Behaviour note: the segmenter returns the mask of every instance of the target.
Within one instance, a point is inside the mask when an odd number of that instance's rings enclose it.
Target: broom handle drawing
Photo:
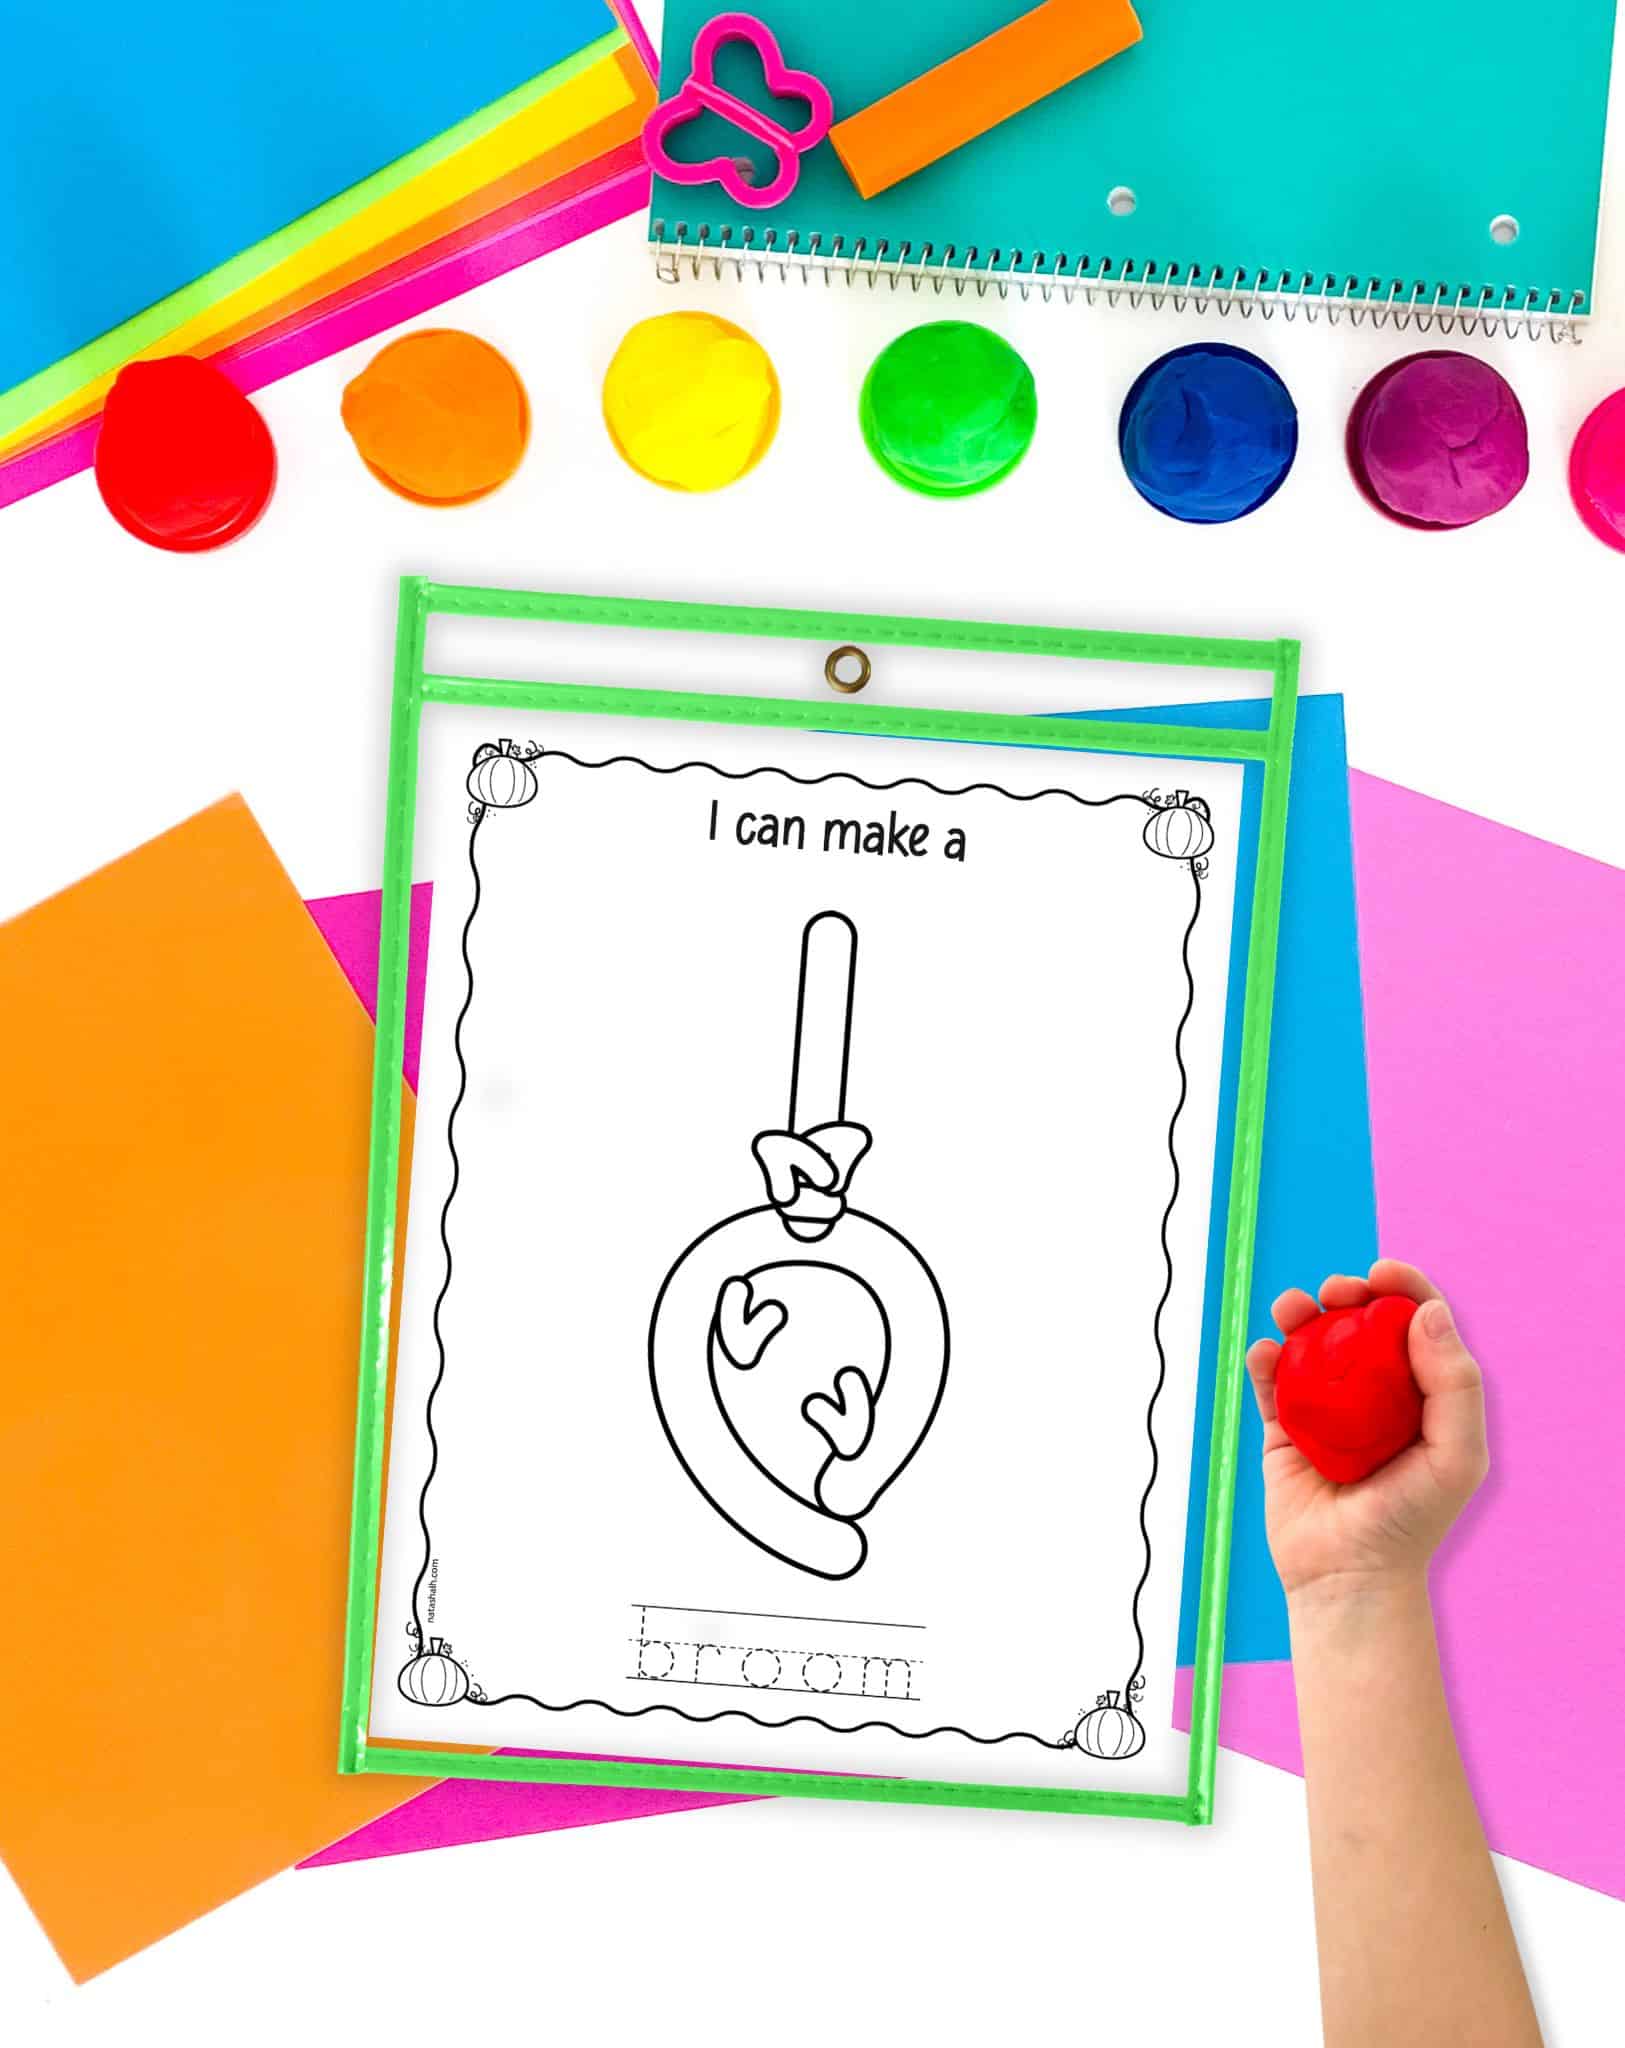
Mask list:
[[[754,1147],[772,1199],[792,1237],[811,1243],[826,1235],[844,1211],[850,1175],[871,1141],[867,1129],[846,1122],[846,1097],[852,1027],[857,939],[856,928],[842,912],[824,911],[809,919],[803,930],[787,1129],[781,1133],[762,1133]]]
[[[857,934],[851,922],[839,913],[826,911],[810,919],[803,932],[788,1123],[789,1130],[803,1136],[821,1125],[844,1121],[851,1037]]]

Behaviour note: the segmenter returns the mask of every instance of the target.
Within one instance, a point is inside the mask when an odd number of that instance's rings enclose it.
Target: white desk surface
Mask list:
[[[1534,474],[1509,512],[1461,535],[1420,535],[1389,526],[1357,497],[1342,466],[1342,426],[1365,377],[1409,348],[1458,344],[1355,329],[792,286],[659,287],[634,220],[482,288],[420,324],[466,325],[506,351],[525,376],[535,413],[532,448],[516,481],[482,505],[441,513],[396,501],[363,471],[338,420],[339,392],[377,345],[332,358],[260,394],[282,469],[271,511],[248,539],[213,556],[173,559],[140,547],[111,522],[85,475],[0,515],[0,915],[10,915],[232,789],[241,789],[306,895],[376,884],[397,575],[541,588],[1302,638],[1305,688],[1345,692],[1354,765],[1599,858],[1625,865],[1625,814],[1614,779],[1625,750],[1625,560],[1585,534],[1566,497],[1566,453],[1587,410],[1625,379],[1625,208],[1605,217],[1598,319],[1583,346],[1465,340],[1509,375],[1529,414]],[[15,2043],[336,2041],[351,2034],[602,2042],[1191,2040],[1206,2026],[1263,2048],[1303,2048],[1319,2038],[1303,1793],[1297,1779],[1225,1753],[1211,1830],[772,1801],[281,1877],[77,1991],[0,1873],[0,2012]],[[755,331],[779,363],[786,403],[778,444],[752,478],[713,498],[673,499],[622,468],[600,425],[597,391],[609,353],[632,320],[680,305],[715,306]],[[1160,350],[1206,335],[1253,346],[1281,370],[1301,407],[1301,455],[1288,485],[1262,513],[1226,529],[1185,529],[1145,507],[1120,474],[1115,415],[1131,378]],[[856,390],[877,347],[914,320],[984,318],[1017,341],[1039,381],[1041,429],[1023,469],[985,498],[941,505],[903,494],[875,471],[856,432]],[[1624,1905],[1505,1862],[1503,1876],[1554,2048],[1616,2041]]]

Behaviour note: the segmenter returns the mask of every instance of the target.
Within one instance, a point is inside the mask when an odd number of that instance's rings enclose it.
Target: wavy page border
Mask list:
[[[1190,946],[1201,915],[1211,829],[1184,842],[1192,851],[1155,850],[1187,870],[1193,892],[1178,938],[1184,995],[1173,1029],[1172,1050],[1179,1086],[1164,1136],[1171,1178],[1158,1228],[1165,1280],[1152,1314],[1151,1335],[1157,1370],[1143,1421],[1150,1460],[1136,1511],[1143,1562],[1127,1599],[1136,1657],[1120,1688],[1097,1695],[1096,1705],[1059,1739],[1025,1727],[984,1734],[955,1724],[913,1730],[883,1719],[841,1725],[805,1712],[769,1720],[738,1707],[696,1714],[664,1699],[634,1710],[596,1697],[553,1701],[520,1687],[492,1695],[470,1682],[465,1661],[430,1635],[424,1593],[436,1551],[429,1518],[429,1494],[442,1464],[433,1410],[449,1366],[441,1315],[455,1282],[450,1218],[463,1178],[455,1127],[469,1089],[462,1030],[475,1002],[476,980],[470,945],[486,892],[477,843],[492,811],[522,810],[541,795],[548,767],[558,762],[586,772],[629,767],[667,777],[695,770],[735,783],[765,775],[806,788],[843,781],[879,794],[918,787],[948,798],[988,793],[1025,806],[1051,797],[1089,811],[1139,804],[1148,836],[1159,816],[1170,826],[1179,807],[1156,791],[1125,790],[1097,798],[1059,787],[1019,792],[986,780],[950,785],[912,774],[877,782],[851,770],[832,770],[810,777],[779,766],[730,770],[700,759],[663,764],[625,753],[592,760],[562,748],[507,741],[495,766],[506,780],[503,792],[470,801],[467,858],[473,890],[458,941],[465,988],[452,1028],[452,1054],[459,1077],[443,1136],[452,1172],[437,1224],[443,1277],[430,1311],[436,1368],[420,1414],[431,1457],[415,1508],[424,1548],[410,1596],[412,1652],[398,1679],[403,1693],[420,1705],[495,1707],[521,1700],[549,1715],[594,1707],[625,1721],[665,1712],[696,1725],[737,1718],[769,1730],[805,1723],[842,1737],[879,1729],[915,1743],[948,1734],[987,1747],[1024,1739],[1052,1752],[1080,1747],[1103,1762],[1135,1756],[1145,1742],[1137,1711],[1144,1684],[1146,1649],[1139,1608],[1154,1562],[1147,1513],[1162,1463],[1154,1421],[1169,1371],[1162,1324],[1176,1279],[1168,1232],[1183,1184],[1176,1136],[1190,1090],[1183,1038],[1197,998]],[[482,765],[496,751],[483,744],[469,761],[469,790],[481,788]],[[414,1670],[434,1679],[434,1697],[414,1688]],[[666,1424],[672,1447],[688,1471],[687,1459]]]
[[[1206,1823],[1211,1817],[1246,1310],[1252,1262],[1298,666],[1296,642],[1200,639],[483,590],[402,578],[390,758],[365,1296],[340,1770],[606,1784],[1059,1811]],[[1179,1794],[883,1779],[772,1770],[471,1754],[467,1749],[388,1742],[369,1737],[389,1387],[389,1314],[394,1282],[393,1208],[399,1168],[399,1075],[421,712],[430,703],[950,740],[1243,762],[1263,771],[1245,972],[1220,1325],[1187,1790]],[[429,675],[423,663],[427,620],[436,614],[807,640],[828,646],[861,642],[1262,673],[1271,679],[1271,716],[1266,732],[929,710],[894,711],[853,704]]]

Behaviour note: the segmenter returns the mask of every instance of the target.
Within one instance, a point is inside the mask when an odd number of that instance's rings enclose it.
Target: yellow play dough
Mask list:
[[[780,387],[772,362],[759,343],[735,324],[707,313],[683,311],[655,317],[635,325],[623,339],[605,374],[602,408],[608,432],[619,453],[636,472],[666,489],[703,493],[732,483],[752,469],[772,444],[780,415]]]

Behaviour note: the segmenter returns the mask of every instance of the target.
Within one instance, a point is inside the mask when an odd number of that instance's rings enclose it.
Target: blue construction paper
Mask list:
[[[1291,789],[1264,1149],[1249,1335],[1267,1333],[1271,1300],[1290,1284],[1314,1286],[1330,1271],[1363,1271],[1377,1257],[1377,1233],[1342,696],[1328,693],[1300,698]],[[1250,1394],[1244,1402],[1225,1653],[1230,1662],[1286,1659],[1291,1653],[1285,1604],[1265,1539],[1261,1479],[1262,1429]],[[1193,1663],[1212,1410],[1222,1230],[1210,1253],[1204,1372],[1199,1395],[1178,1657],[1181,1664]],[[1239,702],[1088,713],[1092,717],[1259,730],[1268,723],[1267,698]],[[1233,965],[1245,959],[1247,901],[1238,899]],[[1233,1091],[1235,1060],[1226,1058],[1226,1095]],[[1230,1101],[1222,1100],[1221,1128],[1228,1128]]]
[[[170,0],[146,9],[82,0],[75,6],[23,5],[7,10],[4,46],[7,80],[0,161],[0,393],[123,322],[609,32],[615,25],[604,0],[490,0],[473,10],[422,0],[367,6],[335,0]]]
[[[1615,0],[1553,0],[1536,16],[1519,0],[1372,0],[1358,8],[1280,0],[1135,0],[1144,40],[873,200],[861,200],[827,140],[805,158],[799,184],[785,204],[758,212],[732,205],[718,187],[680,187],[656,178],[651,217],[692,241],[809,246],[831,253],[1021,269],[1030,266],[1227,282],[1408,300],[1412,292],[1561,304],[1591,291]],[[852,114],[1024,13],[1029,0],[936,0],[936,5],[876,6],[869,0],[776,0],[765,10],[790,65],[813,71],[832,92],[837,118]],[[673,92],[715,0],[666,0],[661,89]],[[749,51],[724,48],[718,77],[760,102],[762,73]],[[1498,243],[1490,224],[1505,216],[1519,224],[1515,241]],[[1106,202],[1117,187],[1134,194],[1133,211],[1117,214]]]

